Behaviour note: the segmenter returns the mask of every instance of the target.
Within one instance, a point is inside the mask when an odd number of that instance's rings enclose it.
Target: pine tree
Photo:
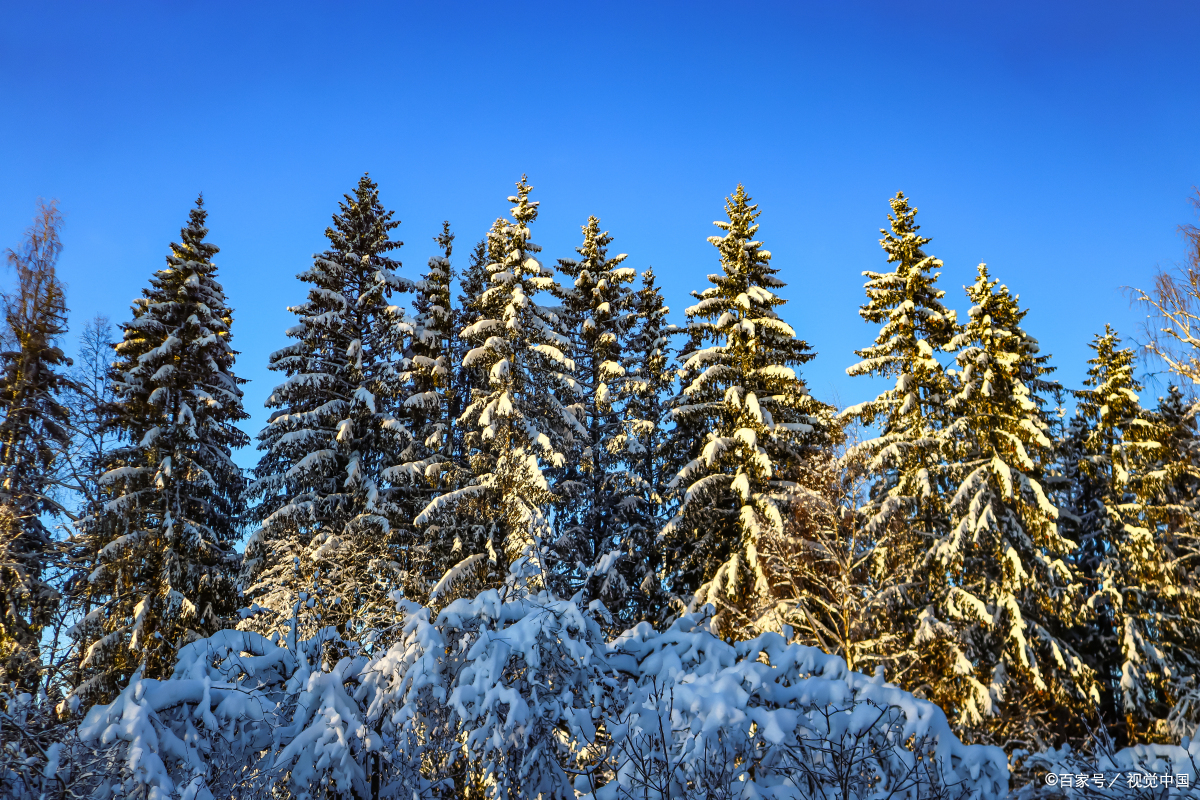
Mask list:
[[[961,371],[959,391],[947,403],[952,420],[942,433],[957,489],[950,503],[951,523],[948,532],[930,549],[925,565],[929,571],[931,602],[922,612],[915,640],[928,661],[924,694],[944,709],[964,732],[996,743],[1018,743],[1032,750],[1054,740],[1096,696],[1092,672],[1072,648],[1067,634],[1082,617],[1081,585],[1068,559],[1075,546],[1057,531],[1058,510],[1049,502],[1039,481],[1052,449],[1043,404],[1050,383],[1042,377],[1049,370],[1035,340],[1019,326],[1026,312],[1019,308],[1017,299],[980,264],[977,282],[966,290],[972,305],[967,323],[950,343]]]
[[[565,562],[571,585],[584,589],[584,600],[601,599],[609,609],[622,609],[635,587],[629,583],[637,554],[627,549],[630,526],[639,504],[635,494],[637,486],[626,467],[621,450],[622,413],[626,400],[622,351],[632,319],[628,312],[632,294],[628,285],[635,279],[635,270],[621,265],[627,257],[624,253],[610,258],[607,251],[612,239],[593,215],[582,229],[584,240],[576,250],[581,259],[559,259],[557,271],[568,279],[561,290],[563,323],[571,338],[571,351],[581,395],[572,411],[587,431],[579,445],[579,458],[560,485],[565,499],[555,518],[560,532],[555,547]]]
[[[272,628],[290,617],[294,605],[305,609],[305,624],[372,630],[391,623],[395,609],[388,593],[404,584],[412,552],[410,523],[416,510],[402,502],[406,493],[388,483],[389,469],[404,462],[413,437],[403,423],[399,354],[412,327],[402,310],[388,303],[394,291],[411,291],[412,283],[395,274],[402,265],[388,255],[403,244],[389,236],[400,223],[380,204],[378,186],[364,174],[352,195],[347,194],[325,235],[330,245],[299,278],[310,286],[307,301],[290,309],[300,320],[286,332],[295,342],[270,355],[270,368],[287,376],[266,402],[274,410],[258,441],[263,454],[250,495],[259,499],[252,513],[261,525],[246,547],[246,595],[272,614],[247,626]]]
[[[0,502],[6,511],[0,517],[0,686],[15,682],[19,691],[36,692],[41,661],[41,632],[56,610],[60,597],[47,578],[57,547],[42,517],[62,514],[62,509],[53,496],[54,473],[70,440],[68,412],[62,397],[73,385],[63,370],[71,363],[57,343],[67,330],[65,288],[54,269],[61,247],[59,232],[63,220],[54,203],[42,205],[19,251],[8,250],[8,262],[16,274],[17,287],[2,296],[4,316],[3,349],[0,355]]]
[[[1171,552],[1164,541],[1171,516],[1171,472],[1187,473],[1161,462],[1170,440],[1182,432],[1141,408],[1138,393],[1142,388],[1133,375],[1134,352],[1120,347],[1117,332],[1107,325],[1104,334],[1094,337],[1086,388],[1078,393],[1080,414],[1088,426],[1081,469],[1098,489],[1083,514],[1083,548],[1088,574],[1093,576],[1093,594],[1088,603],[1097,610],[1099,629],[1093,661],[1101,683],[1105,721],[1114,732],[1124,725],[1123,738],[1130,743],[1164,734],[1156,722],[1167,719],[1178,683],[1199,667],[1195,643],[1198,632],[1195,601],[1188,597],[1186,579],[1177,569],[1179,555]]]
[[[833,429],[827,407],[811,398],[796,369],[814,356],[775,310],[786,302],[775,293],[785,285],[770,264],[771,254],[756,240],[758,209],[740,185],[726,204],[727,220],[714,223],[726,233],[708,238],[720,253],[722,272],[708,277],[713,286],[692,295],[699,301],[686,311],[693,347],[681,355],[684,370],[696,375],[676,399],[671,413],[683,428],[705,432],[699,442],[678,444],[691,458],[668,485],[680,500],[675,517],[661,531],[670,586],[676,598],[716,604],[718,629],[727,634],[753,622],[746,613],[771,591],[758,554],[761,537],[782,530],[786,489],[804,480],[804,457],[827,446]]]
[[[918,234],[917,210],[901,192],[890,200],[892,212],[880,243],[894,269],[889,272],[865,271],[867,301],[858,312],[865,321],[882,325],[873,345],[855,352],[864,360],[846,370],[850,376],[868,375],[895,380],[895,385],[872,400],[844,410],[842,418],[878,428],[880,434],[859,444],[849,458],[861,461],[873,477],[862,512],[876,575],[885,575],[895,589],[887,593],[888,612],[881,615],[882,630],[875,655],[888,661],[890,679],[920,684],[927,660],[913,640],[920,611],[927,603],[927,571],[922,563],[930,543],[945,534],[949,520],[944,454],[939,435],[948,423],[944,408],[954,389],[940,359],[956,329],[956,313],[943,305],[944,291],[936,287],[943,262],[923,251],[931,240]]]
[[[533,567],[538,582],[546,578],[540,553],[549,533],[547,511],[556,498],[545,471],[564,467],[568,430],[580,436],[586,432],[559,399],[562,393],[574,393],[573,364],[563,351],[570,346],[557,315],[534,300],[536,294],[554,290],[554,278],[534,256],[541,248],[530,240],[530,225],[537,217],[538,203],[528,199],[532,188],[523,176],[512,198],[511,222],[495,225],[489,235],[488,256],[497,259],[488,265],[489,287],[475,300],[480,317],[459,334],[471,345],[462,365],[473,372],[478,387],[459,421],[471,429],[467,438],[474,483],[439,497],[416,519],[417,524],[435,523],[446,513],[467,514],[483,521],[481,541],[458,549],[468,558],[484,555],[500,575],[513,568],[523,576]]]
[[[134,319],[122,325],[123,339],[117,344],[110,423],[125,444],[112,451],[102,483],[107,501],[101,512],[85,523],[104,544],[90,585],[100,603],[76,630],[87,647],[82,666],[89,678],[75,695],[111,695],[136,670],[144,677],[160,677],[170,672],[176,650],[191,641],[214,633],[235,607],[237,554],[233,545],[239,537],[244,479],[230,454],[249,440],[235,425],[248,417],[242,407],[241,380],[233,372],[236,353],[231,346],[232,316],[212,260],[219,248],[207,241],[206,212],[199,198],[178,244],[172,244],[166,268],[155,273],[132,309]]]

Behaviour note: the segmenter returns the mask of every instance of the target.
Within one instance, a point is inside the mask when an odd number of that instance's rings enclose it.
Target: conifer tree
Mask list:
[[[101,602],[75,630],[87,649],[82,665],[88,678],[75,695],[110,695],[136,670],[145,678],[169,674],[177,648],[215,632],[235,607],[237,554],[233,547],[240,534],[244,478],[231,453],[249,440],[235,425],[248,417],[242,406],[241,380],[233,372],[236,351],[231,346],[232,317],[212,259],[219,249],[207,240],[206,212],[199,198],[178,244],[172,244],[166,268],[155,273],[132,308],[133,320],[123,324],[113,369],[114,402],[109,421],[124,443],[112,451],[102,483],[107,503],[86,525],[103,544],[90,584]]]
[[[1200,719],[1200,670],[1195,663],[1196,642],[1200,640],[1200,571],[1197,566],[1200,550],[1198,527],[1200,496],[1200,437],[1197,433],[1196,406],[1186,400],[1178,386],[1169,385],[1166,395],[1160,398],[1153,417],[1159,448],[1154,452],[1140,496],[1145,505],[1147,519],[1167,558],[1167,568],[1178,590],[1160,623],[1181,668],[1168,688],[1168,702],[1175,703],[1167,717],[1167,733],[1173,736],[1191,735]],[[1155,739],[1162,735],[1161,725],[1156,722]]]
[[[454,236],[447,221],[436,240],[443,253],[430,259],[426,276],[416,284],[412,344],[404,379],[411,382],[411,393],[404,403],[414,436],[413,459],[391,471],[400,480],[407,480],[419,500],[414,504],[419,511],[437,496],[466,485],[471,477],[463,453],[463,433],[457,419],[469,388],[465,384],[466,373],[459,368],[463,352],[458,337],[460,310],[451,303],[451,288],[454,275],[450,261]],[[422,588],[432,587],[456,562],[455,538],[462,540],[457,520],[449,516],[438,525],[430,525],[415,535],[418,551],[416,560]]]
[[[272,613],[250,626],[282,624],[297,603],[308,608],[305,624],[373,629],[392,620],[394,605],[388,595],[405,581],[412,542],[409,524],[416,510],[403,502],[405,494],[388,482],[388,469],[404,462],[413,437],[401,419],[404,384],[399,378],[405,335],[412,331],[405,313],[389,302],[393,292],[412,290],[412,283],[396,274],[401,265],[388,254],[403,245],[389,236],[400,223],[380,204],[378,186],[364,174],[352,195],[347,194],[325,235],[330,244],[298,278],[310,286],[306,301],[290,309],[300,319],[286,334],[296,341],[270,355],[270,368],[287,376],[266,401],[273,412],[258,441],[263,454],[250,495],[259,499],[253,513],[261,526],[246,547],[247,596]]]
[[[756,238],[758,210],[741,185],[726,203],[727,220],[714,223],[726,233],[708,238],[720,253],[722,272],[708,276],[713,286],[692,295],[699,301],[686,310],[691,348],[680,356],[690,381],[675,400],[671,412],[682,428],[703,431],[703,437],[687,448],[691,459],[668,484],[679,504],[675,515],[662,531],[666,569],[673,594],[682,601],[713,603],[718,608],[715,624],[724,634],[751,622],[746,613],[771,591],[757,551],[762,536],[782,529],[786,489],[803,480],[805,456],[828,445],[832,431],[829,408],[811,398],[796,368],[813,358],[810,348],[776,312],[785,301],[775,293],[785,285],[770,264],[771,255]]]
[[[1171,438],[1179,436],[1179,428],[1171,430],[1162,418],[1141,409],[1138,393],[1142,388],[1133,375],[1134,351],[1120,347],[1117,332],[1109,326],[1094,338],[1086,388],[1078,393],[1080,414],[1088,426],[1081,468],[1097,489],[1083,513],[1083,553],[1093,592],[1089,604],[1096,609],[1099,624],[1093,658],[1103,696],[1102,712],[1111,731],[1124,727],[1122,738],[1131,743],[1155,737],[1158,720],[1165,720],[1175,697],[1176,686],[1200,666],[1196,650],[1197,625],[1196,602],[1187,594],[1186,577],[1177,570],[1178,555],[1171,552],[1165,541],[1170,513],[1171,470],[1162,460]]]
[[[15,272],[16,287],[3,295],[3,351],[0,356],[0,504],[7,509],[0,516],[0,686],[15,682],[19,691],[36,692],[41,659],[41,632],[55,611],[60,597],[46,575],[55,555],[55,542],[42,517],[61,514],[62,509],[53,498],[54,473],[70,438],[68,413],[62,397],[73,385],[63,370],[71,363],[57,343],[67,330],[65,288],[56,273],[62,218],[54,203],[42,205],[19,250],[8,250],[8,262]]]
[[[1092,672],[1070,645],[1068,631],[1082,619],[1082,587],[1069,559],[1075,545],[1058,533],[1058,511],[1049,501],[1039,481],[1051,451],[1043,405],[1050,383],[1044,379],[1047,357],[1038,355],[1038,343],[1020,327],[1025,313],[1014,296],[980,265],[976,283],[966,289],[972,305],[967,323],[950,343],[961,371],[959,391],[947,403],[953,419],[942,433],[957,489],[950,503],[950,530],[930,549],[925,564],[930,576],[930,603],[921,613],[915,641],[927,661],[924,694],[944,709],[964,732],[997,743],[1020,743],[1030,749],[1053,742],[1097,696]]]
[[[629,582],[637,554],[627,551],[629,528],[638,506],[635,480],[627,469],[618,438],[622,433],[622,412],[626,401],[622,350],[632,319],[629,312],[635,270],[621,265],[627,257],[624,253],[610,258],[607,251],[612,239],[593,215],[582,229],[584,238],[577,251],[581,259],[559,259],[557,271],[567,279],[561,290],[563,323],[571,338],[571,353],[581,394],[573,411],[587,432],[579,443],[579,458],[560,485],[565,498],[555,518],[560,532],[555,547],[564,562],[572,585],[584,589],[584,600],[601,599],[611,610],[624,607],[634,587]]]
[[[945,462],[940,436],[948,421],[944,410],[954,387],[940,360],[956,328],[956,313],[943,305],[944,291],[936,287],[943,262],[923,251],[931,240],[918,233],[917,210],[901,192],[890,201],[889,229],[882,230],[881,245],[893,269],[889,272],[865,271],[867,302],[858,311],[865,321],[882,325],[873,345],[855,352],[864,360],[846,370],[850,376],[868,375],[895,380],[895,384],[874,399],[844,410],[842,418],[878,428],[880,434],[859,444],[848,458],[863,461],[867,473],[874,476],[862,510],[876,575],[886,575],[896,588],[886,595],[890,609],[880,617],[881,629],[876,656],[888,661],[890,679],[919,682],[926,661],[913,641],[919,612],[927,603],[927,572],[923,562],[930,543],[945,534],[949,523]]]
[[[1155,414],[1156,427],[1160,448],[1156,450],[1148,474],[1155,480],[1147,487],[1153,490],[1146,495],[1154,498],[1148,508],[1152,521],[1168,546],[1175,552],[1193,552],[1197,545],[1197,520],[1200,516],[1200,436],[1197,432],[1196,406],[1186,400],[1178,386],[1168,385],[1167,394],[1159,398]]]
[[[922,250],[931,240],[920,235],[915,219],[917,211],[900,192],[890,202],[893,214],[880,242],[894,271],[883,273],[865,271],[868,302],[859,309],[865,321],[882,325],[874,345],[855,352],[864,360],[846,370],[848,374],[895,378],[895,385],[872,400],[847,409],[843,416],[880,429],[880,435],[859,446],[870,459],[868,469],[880,477],[864,510],[870,517],[872,527],[882,532],[897,514],[903,527],[913,527],[923,539],[942,534],[947,524],[938,433],[946,423],[944,408],[953,388],[939,358],[956,330],[956,313],[943,306],[944,291],[935,287],[942,262]]]
[[[670,469],[667,403],[675,376],[670,368],[671,357],[669,339],[675,328],[666,319],[669,310],[656,283],[653,270],[649,268],[641,275],[641,288],[632,294],[630,306],[632,324],[623,356],[625,405],[622,416],[623,431],[614,438],[614,447],[622,456],[634,484],[634,495],[626,514],[625,567],[633,567],[626,580],[634,591],[624,619],[629,622],[657,615],[663,605],[658,574],[661,562],[655,539],[665,520],[666,483],[675,475]]]
[[[512,567],[523,576],[533,567],[538,582],[546,578],[539,554],[549,534],[546,512],[556,497],[545,471],[564,467],[569,431],[580,436],[586,432],[557,396],[576,391],[571,360],[562,352],[570,346],[557,315],[535,301],[535,295],[555,289],[553,276],[534,256],[541,248],[530,240],[530,224],[537,218],[538,204],[528,198],[532,188],[523,175],[512,198],[511,221],[495,225],[489,235],[488,256],[497,259],[488,265],[488,288],[475,300],[480,317],[459,334],[472,346],[462,362],[480,385],[459,420],[470,429],[467,440],[474,479],[472,484],[438,497],[416,518],[419,525],[435,522],[445,513],[466,513],[485,522],[474,553],[461,548],[467,559],[483,555],[501,576]]]

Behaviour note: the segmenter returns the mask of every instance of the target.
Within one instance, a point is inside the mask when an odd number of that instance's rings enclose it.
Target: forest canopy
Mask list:
[[[939,285],[942,266],[908,196],[889,198],[877,268],[866,272],[860,317],[874,329],[846,371],[880,393],[842,409],[812,397],[803,370],[818,355],[786,321],[789,271],[774,261],[752,197],[737,185],[715,227],[711,267],[675,326],[652,268],[639,272],[596,216],[583,221],[574,255],[550,259],[536,242],[539,202],[523,176],[504,216],[463,247],[449,222],[431,233],[439,253],[420,268],[403,265],[396,219],[367,175],[338,204],[322,251],[298,271],[263,430],[247,437],[234,321],[202,197],[121,324],[90,320],[69,359],[67,291],[56,272],[62,215],[44,203],[21,245],[9,251],[0,369],[0,793],[14,797],[857,797],[1053,797],[1042,776],[1064,769],[1172,774],[1172,797],[1186,797],[1198,775],[1191,739],[1200,720],[1200,610],[1197,405],[1200,231],[1185,226],[1190,260],[1136,296],[1152,315],[1143,348],[1106,326],[1095,334],[1083,386],[1060,386],[1016,292],[982,263],[962,292]],[[1158,358],[1175,381],[1153,398],[1138,379],[1138,358]],[[233,455],[254,445],[258,465],[243,471]]]

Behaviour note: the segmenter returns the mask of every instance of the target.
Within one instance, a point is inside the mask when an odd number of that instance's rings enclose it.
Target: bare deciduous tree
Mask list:
[[[1150,316],[1145,326],[1146,340],[1143,345],[1148,353],[1162,360],[1171,371],[1185,379],[1195,388],[1200,386],[1200,226],[1186,224],[1179,227],[1187,242],[1186,261],[1173,269],[1160,269],[1155,276],[1153,288],[1149,292],[1136,288],[1130,290],[1133,299],[1146,306]],[[1200,212],[1200,188],[1191,202]]]

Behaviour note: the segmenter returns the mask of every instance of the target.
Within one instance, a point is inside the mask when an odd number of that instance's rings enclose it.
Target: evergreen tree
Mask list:
[[[950,343],[961,371],[959,391],[947,403],[953,419],[942,433],[957,489],[950,503],[951,523],[948,532],[930,549],[925,564],[930,576],[930,603],[921,613],[916,642],[930,662],[923,691],[964,730],[983,740],[1035,749],[1052,742],[1097,697],[1092,672],[1070,645],[1069,632],[1082,616],[1081,585],[1069,557],[1075,545],[1058,533],[1058,510],[1048,501],[1040,481],[1051,451],[1043,399],[1051,384],[1042,377],[1049,370],[1035,340],[1019,326],[1026,312],[1019,308],[1017,299],[980,264],[977,282],[966,290],[972,305],[967,323]]]
[[[1167,733],[1175,737],[1192,734],[1200,720],[1200,686],[1197,682],[1196,642],[1200,640],[1200,566],[1200,539],[1197,522],[1200,516],[1200,437],[1197,433],[1196,406],[1186,400],[1178,387],[1171,385],[1159,401],[1154,415],[1156,438],[1160,445],[1148,467],[1141,498],[1145,504],[1146,514],[1167,559],[1167,568],[1178,591],[1171,599],[1171,608],[1162,618],[1162,629],[1181,668],[1167,691],[1168,701],[1175,704],[1167,716]],[[1156,738],[1163,732],[1156,723]]]
[[[632,320],[629,310],[634,269],[621,266],[627,255],[607,256],[612,237],[601,230],[598,219],[591,216],[583,228],[584,242],[576,249],[581,259],[559,259],[557,272],[570,279],[561,289],[563,324],[571,338],[571,353],[581,394],[573,412],[586,430],[579,444],[579,457],[560,484],[565,499],[555,518],[560,533],[555,547],[570,577],[570,585],[584,589],[584,600],[601,599],[610,609],[622,609],[634,589],[629,582],[637,554],[627,550],[631,521],[637,510],[636,482],[628,471],[618,438],[622,433],[622,411],[626,401],[622,349]]]
[[[676,515],[661,532],[670,587],[676,597],[717,606],[716,625],[724,634],[752,622],[746,612],[770,593],[769,581],[758,556],[761,537],[782,530],[786,489],[804,481],[805,456],[828,445],[832,429],[828,408],[812,399],[795,368],[814,358],[809,348],[779,316],[776,309],[786,302],[775,293],[785,285],[770,264],[771,255],[756,238],[758,210],[741,185],[726,203],[727,220],[714,223],[726,233],[708,238],[720,253],[722,272],[708,277],[713,286],[692,295],[699,301],[686,311],[693,347],[681,355],[684,369],[695,375],[675,401],[672,414],[686,429],[704,430],[704,437],[687,448],[691,459],[668,484],[679,499]]]
[[[876,575],[886,575],[895,588],[886,595],[888,611],[880,616],[881,627],[876,656],[888,660],[890,679],[920,685],[928,668],[935,667],[914,640],[919,612],[927,603],[928,572],[923,563],[930,544],[945,535],[949,522],[945,461],[940,435],[948,421],[944,410],[954,387],[940,360],[956,328],[956,313],[943,305],[944,292],[936,286],[943,262],[923,251],[931,240],[917,232],[916,212],[902,192],[890,201],[889,229],[882,230],[881,245],[894,269],[889,272],[865,271],[867,301],[858,312],[866,322],[882,325],[873,345],[855,352],[864,360],[846,370],[850,376],[868,375],[895,380],[895,385],[869,401],[844,410],[842,418],[878,428],[880,435],[862,442],[849,457],[862,461],[872,480],[862,512]]]
[[[454,275],[450,261],[454,236],[447,221],[440,236],[435,238],[443,253],[430,259],[426,276],[416,284],[412,346],[404,379],[411,382],[411,394],[404,402],[415,438],[413,459],[392,471],[398,476],[404,475],[418,496],[414,505],[419,511],[440,494],[465,486],[471,478],[463,453],[463,433],[457,421],[463,395],[470,390],[465,384],[466,373],[459,368],[463,351],[458,345],[459,311],[451,302],[451,286]],[[417,558],[422,588],[430,588],[462,557],[454,558],[462,546],[457,520],[446,519],[439,525],[429,525],[417,535]]]
[[[1200,666],[1195,647],[1198,632],[1195,602],[1186,593],[1186,576],[1177,571],[1178,555],[1171,552],[1164,541],[1171,516],[1171,472],[1186,474],[1186,470],[1172,469],[1163,461],[1170,440],[1182,432],[1141,408],[1138,393],[1142,388],[1133,376],[1133,350],[1119,347],[1118,334],[1107,325],[1104,334],[1094,337],[1086,388],[1078,393],[1080,414],[1088,426],[1081,468],[1097,489],[1083,513],[1083,552],[1094,589],[1089,604],[1096,608],[1099,625],[1093,658],[1104,698],[1102,710],[1111,731],[1124,727],[1122,738],[1131,743],[1155,737],[1158,720],[1165,720],[1175,698],[1176,685]]]
[[[298,278],[311,286],[306,302],[290,309],[300,320],[286,334],[296,341],[270,355],[270,368],[287,376],[266,401],[273,411],[258,441],[263,452],[250,493],[259,500],[252,513],[261,525],[246,547],[246,595],[271,613],[247,626],[274,628],[291,615],[293,607],[307,608],[304,625],[374,630],[391,622],[395,612],[389,593],[403,584],[410,565],[414,508],[404,504],[405,492],[389,483],[389,469],[403,462],[413,439],[402,418],[401,353],[411,326],[404,312],[389,303],[393,291],[411,291],[412,283],[396,275],[401,263],[388,255],[403,244],[389,236],[400,223],[380,204],[378,186],[364,174],[352,195],[346,195],[325,235],[330,244]]]
[[[530,225],[537,217],[538,203],[528,199],[532,188],[523,176],[512,198],[511,221],[494,226],[489,235],[488,254],[496,260],[488,264],[489,287],[475,300],[480,317],[459,334],[472,346],[462,364],[474,373],[477,389],[459,421],[471,429],[466,439],[474,479],[472,484],[440,496],[416,519],[417,524],[435,523],[446,513],[467,514],[484,522],[480,538],[466,558],[484,555],[501,575],[511,567],[524,576],[530,566],[546,575],[539,557],[549,532],[546,512],[556,497],[545,470],[563,468],[569,432],[585,434],[574,415],[558,399],[560,393],[576,391],[571,360],[562,352],[570,346],[557,315],[535,301],[535,295],[555,289],[552,274],[533,256],[541,249],[530,240]]]
[[[944,532],[947,523],[938,432],[946,425],[944,408],[953,388],[939,359],[956,330],[956,313],[943,306],[944,291],[935,287],[942,262],[922,250],[931,240],[918,234],[916,211],[901,192],[890,202],[894,216],[889,215],[890,230],[883,230],[882,246],[895,270],[885,273],[865,271],[868,301],[859,311],[865,321],[882,325],[874,345],[855,352],[864,360],[846,370],[848,374],[895,378],[895,385],[872,400],[847,409],[843,416],[880,429],[880,436],[862,443],[861,448],[871,459],[867,467],[879,477],[864,511],[870,515],[872,527],[883,532],[895,515],[925,541]]]
[[[630,304],[632,323],[623,356],[625,405],[622,416],[623,429],[614,439],[614,449],[621,453],[633,486],[633,495],[624,514],[626,528],[624,550],[628,554],[622,566],[630,570],[625,579],[634,592],[622,618],[626,622],[657,616],[664,606],[658,572],[662,565],[655,537],[664,523],[666,484],[674,474],[670,469],[667,402],[675,376],[670,368],[669,338],[675,329],[666,319],[669,310],[655,281],[653,270],[649,268],[641,275],[641,288],[633,293]]]
[[[1171,550],[1180,553],[1196,551],[1197,542],[1197,520],[1200,516],[1200,437],[1197,432],[1196,407],[1185,399],[1178,386],[1169,385],[1165,396],[1159,398],[1155,414],[1158,448],[1147,473],[1153,479],[1147,482],[1145,495],[1154,499],[1148,505],[1148,512],[1156,529]]]
[[[112,451],[101,483],[107,503],[84,527],[104,544],[89,584],[100,603],[76,629],[87,651],[82,664],[88,678],[76,695],[110,695],[136,671],[146,678],[169,674],[176,650],[191,641],[214,633],[235,607],[236,541],[239,537],[244,480],[230,453],[248,440],[235,424],[248,417],[242,407],[241,380],[233,372],[236,353],[231,346],[231,314],[212,259],[219,249],[206,240],[206,212],[199,198],[178,244],[172,244],[166,268],[155,273],[132,308],[133,320],[122,325],[113,371],[114,402],[109,422],[125,444]]]
[[[60,595],[47,578],[57,547],[42,517],[61,514],[62,508],[53,498],[54,475],[70,439],[68,413],[62,397],[73,385],[63,370],[71,363],[57,343],[67,330],[65,289],[54,268],[61,249],[59,231],[63,220],[54,203],[42,205],[19,251],[8,250],[8,262],[16,274],[16,287],[2,296],[4,316],[3,347],[0,358],[0,505],[6,508],[0,516],[0,686],[15,682],[19,691],[36,692],[41,661],[41,633],[57,607]]]

